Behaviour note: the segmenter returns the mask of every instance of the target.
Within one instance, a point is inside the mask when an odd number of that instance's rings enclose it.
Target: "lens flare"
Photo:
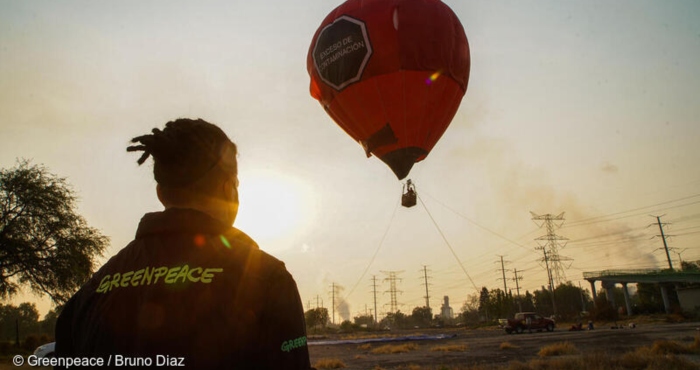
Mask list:
[[[230,243],[224,235],[220,235],[220,239],[221,241],[224,245],[225,246],[230,249],[231,247]]]
[[[436,72],[426,79],[425,82],[427,85],[431,85],[432,83],[436,81],[441,74],[441,71],[436,71]]]
[[[197,234],[194,238],[194,244],[198,247],[202,247],[206,244],[206,240],[205,236],[201,234]]]

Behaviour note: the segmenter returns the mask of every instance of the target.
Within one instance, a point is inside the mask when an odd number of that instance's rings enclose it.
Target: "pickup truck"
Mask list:
[[[550,332],[554,330],[556,324],[554,320],[542,316],[533,312],[523,312],[519,313],[516,313],[514,318],[505,320],[501,322],[501,326],[505,329],[506,333],[510,334],[514,332],[519,334],[526,330],[530,331],[535,330],[539,331],[546,330]]]

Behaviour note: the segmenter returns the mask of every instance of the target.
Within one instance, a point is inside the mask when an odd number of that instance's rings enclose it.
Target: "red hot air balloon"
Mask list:
[[[470,67],[469,46],[462,25],[451,9],[439,0],[348,0],[329,14],[314,35],[307,57],[307,68],[311,78],[310,91],[336,123],[348,134],[361,144],[368,157],[372,154],[384,161],[400,179],[406,178],[414,163],[425,158],[443,134],[454,116],[467,89]]]

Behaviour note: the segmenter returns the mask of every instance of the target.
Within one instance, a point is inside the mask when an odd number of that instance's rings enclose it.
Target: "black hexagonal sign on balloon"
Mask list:
[[[366,66],[372,54],[372,49],[366,27],[364,22],[346,15],[342,15],[320,31],[313,52],[313,56],[315,67],[321,79],[327,84],[339,91],[353,83],[359,81]]]

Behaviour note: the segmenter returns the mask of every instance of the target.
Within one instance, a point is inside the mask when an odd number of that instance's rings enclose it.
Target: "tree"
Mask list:
[[[533,300],[536,311],[542,315],[546,316],[550,316],[554,314],[552,303],[551,292],[543,287],[541,290],[535,290],[533,293]]]
[[[318,308],[311,309],[305,312],[305,316],[306,326],[315,330],[317,326],[321,326],[324,330],[329,320],[329,316],[327,308],[317,307]]]
[[[52,337],[54,335],[56,323],[59,313],[55,310],[49,310],[49,312],[45,315],[44,319],[39,322],[42,333],[48,334]]]
[[[585,310],[586,303],[590,300],[588,293],[583,291],[581,288],[574,286],[570,281],[565,284],[560,284],[555,290],[555,298],[558,312],[558,315],[567,320],[572,320],[580,317],[580,312]]]
[[[700,271],[700,261],[682,261],[681,264],[681,270],[684,271]]]
[[[527,290],[521,304],[523,313],[524,312],[530,312],[535,311],[534,296],[533,298],[532,294],[528,291]]]
[[[468,295],[461,308],[461,319],[464,324],[469,325],[477,325],[479,322],[479,297],[476,293],[471,295]]]
[[[429,327],[431,323],[432,319],[432,311],[430,307],[425,306],[423,307],[415,307],[412,312],[411,317],[413,324],[422,327]]]
[[[0,304],[0,341],[15,341],[17,335],[17,331],[19,331],[20,338],[24,338],[29,334],[35,334],[39,332],[39,313],[34,303],[22,303],[18,306],[10,305],[4,305]]]
[[[77,197],[64,178],[60,178],[50,173],[42,166],[32,165],[23,159],[13,168],[0,170],[0,298],[8,298],[16,294],[22,285],[28,285],[35,293],[46,294],[57,304],[63,304],[92,274],[96,265],[95,257],[101,255],[108,243],[108,238],[100,234],[98,230],[88,227],[85,220],[75,212]]]
[[[489,292],[487,288],[486,287],[482,287],[479,298],[479,312],[484,316],[487,321],[489,320],[489,314],[488,316],[490,305]]]
[[[618,311],[612,306],[610,301],[606,298],[606,292],[601,292],[595,300],[595,307],[592,313],[593,318],[596,320],[612,321],[618,319]]]
[[[392,329],[398,328],[399,329],[404,329],[410,327],[409,316],[405,315],[400,310],[394,313],[391,312],[386,314],[386,315],[380,322],[381,327],[388,327]]]

